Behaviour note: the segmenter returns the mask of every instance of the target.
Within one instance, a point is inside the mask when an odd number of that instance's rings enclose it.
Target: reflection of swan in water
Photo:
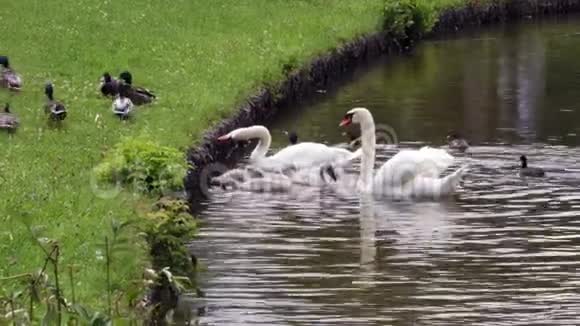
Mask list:
[[[407,259],[415,261],[419,259],[427,261],[421,263],[430,264],[427,252],[438,249],[444,250],[450,244],[449,239],[452,235],[450,222],[448,218],[449,212],[453,205],[447,202],[387,202],[376,200],[369,194],[359,196],[360,210],[359,218],[360,228],[360,271],[359,282],[361,287],[372,287],[376,277],[380,277],[377,271],[377,231],[380,230],[380,237],[389,240],[387,246],[391,247],[395,256],[401,256],[397,259]]]
[[[266,155],[271,145],[271,136],[267,128],[263,126],[256,125],[249,127],[236,129],[225,135],[219,137],[218,141],[237,140],[235,141],[258,139],[258,144],[252,152],[250,156],[250,162],[258,167],[266,169],[282,169],[290,167],[298,169],[337,163],[351,160],[356,158],[361,152],[351,152],[345,149],[328,146],[320,143],[304,142],[288,146],[279,151],[275,154],[267,157]]]
[[[376,257],[376,250],[375,241],[376,225],[374,209],[374,202],[371,196],[366,195],[362,195],[360,199],[360,220],[361,242],[361,265],[363,265],[374,261]]]
[[[375,235],[377,229],[374,208],[374,202],[372,196],[363,194],[360,198],[360,212],[359,216],[360,230],[360,266],[362,274],[361,275],[363,285],[371,286],[374,280],[374,276],[376,273],[376,258],[377,252]]]
[[[394,241],[391,246],[404,257],[411,253],[415,258],[417,254],[423,255],[426,252],[434,250],[438,247],[449,245],[449,239],[452,235],[451,230],[452,226],[448,217],[453,209],[454,204],[453,201],[433,202],[385,202],[375,201],[375,212],[382,212],[377,218],[377,228],[383,231],[391,230],[386,237],[390,240]]]
[[[406,274],[405,270],[396,269],[385,274],[384,264],[391,264],[391,261],[396,261],[399,265],[408,262],[420,269],[424,266],[428,266],[435,263],[430,253],[440,250],[448,251],[448,246],[452,243],[450,239],[452,235],[450,221],[448,220],[449,210],[448,202],[389,202],[374,200],[368,195],[360,197],[360,265],[359,272],[356,276],[356,284],[360,289],[374,288],[379,280],[397,280],[416,281],[420,274]],[[385,252],[390,253],[386,256],[381,255],[381,268],[379,264],[377,250],[379,243],[388,248]]]
[[[452,164],[454,158],[443,150],[425,147],[418,150],[404,150],[399,152],[379,168],[373,178],[376,140],[374,120],[370,112],[364,108],[356,108],[347,112],[341,123],[341,127],[355,122],[361,125],[362,137],[362,155],[360,176],[357,183],[357,187],[360,192],[399,197],[432,197],[452,194],[458,185],[464,170],[462,167],[446,177],[439,178],[440,174]]]

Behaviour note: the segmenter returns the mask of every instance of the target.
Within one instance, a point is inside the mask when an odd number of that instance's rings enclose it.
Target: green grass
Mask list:
[[[99,198],[91,185],[92,169],[101,162],[103,155],[124,137],[141,137],[184,150],[198,140],[201,133],[218,120],[231,114],[236,105],[265,82],[277,81],[283,77],[282,66],[288,62],[303,63],[352,37],[380,29],[385,0],[179,0],[169,3],[162,1],[112,1],[64,0],[57,3],[32,0],[4,2],[0,14],[1,54],[10,56],[12,65],[24,78],[24,90],[16,96],[0,90],[0,101],[11,102],[14,111],[21,118],[21,127],[15,135],[0,134],[0,257],[0,275],[6,276],[38,269],[42,263],[42,255],[30,239],[24,223],[43,226],[45,236],[60,241],[62,248],[62,265],[79,264],[77,291],[77,299],[96,307],[104,307],[104,264],[100,259],[98,244],[102,242],[111,218],[126,220],[137,216],[136,211],[149,200],[124,192],[112,198]],[[115,75],[127,68],[133,73],[134,83],[154,90],[160,97],[155,104],[137,109],[136,119],[126,124],[115,119],[110,112],[110,102],[98,96],[97,81],[103,72],[108,71]],[[50,79],[55,84],[55,97],[66,104],[70,113],[62,129],[49,129],[43,111],[43,84]],[[133,258],[116,264],[114,279],[124,284],[139,276],[147,250],[136,240]],[[94,122],[97,114],[101,116],[100,123]],[[65,294],[71,289],[64,284]]]

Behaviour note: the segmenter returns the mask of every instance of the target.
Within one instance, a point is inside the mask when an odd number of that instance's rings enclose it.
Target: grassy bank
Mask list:
[[[121,221],[134,219],[151,204],[151,199],[125,192],[105,197],[91,185],[93,168],[102,161],[104,155],[124,137],[148,139],[183,151],[198,139],[202,132],[221,118],[228,116],[236,105],[263,84],[283,78],[283,66],[288,63],[299,65],[348,39],[382,28],[385,0],[294,0],[254,0],[176,1],[172,2],[88,1],[65,0],[58,3],[24,0],[4,3],[0,16],[1,54],[10,56],[12,65],[24,78],[25,86],[21,94],[14,96],[5,91],[0,91],[0,101],[9,102],[21,120],[21,127],[15,135],[0,134],[0,147],[3,153],[0,157],[0,260],[0,276],[7,276],[32,271],[42,267],[45,258],[25,225],[34,226],[42,236],[60,242],[61,266],[76,265],[75,287],[77,299],[101,310],[105,305],[105,272],[101,244],[110,231],[111,218]],[[135,83],[153,89],[160,96],[156,104],[138,109],[135,120],[125,124],[114,118],[110,112],[110,102],[100,97],[97,90],[97,79],[106,70],[116,75],[125,68],[132,71]],[[147,263],[147,249],[134,232],[131,236],[131,254],[118,259],[114,266],[112,278],[122,288],[138,277]],[[50,79],[55,85],[55,96],[68,106],[69,116],[61,129],[50,129],[42,112],[44,83]],[[434,10],[451,2],[425,1],[425,10]],[[62,290],[68,295],[71,290],[67,280]]]

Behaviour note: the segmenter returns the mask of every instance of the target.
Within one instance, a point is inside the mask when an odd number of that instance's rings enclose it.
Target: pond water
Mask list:
[[[296,130],[301,140],[337,143],[345,141],[337,124],[348,109],[359,106],[370,108],[378,124],[389,125],[400,147],[378,146],[377,153],[379,165],[402,148],[424,145],[442,146],[450,129],[461,132],[473,145],[467,154],[456,154],[458,164],[471,167],[455,197],[437,202],[373,200],[356,196],[339,196],[327,189],[309,189],[287,194],[266,194],[216,191],[201,213],[202,227],[192,247],[207,268],[202,274],[202,287],[207,293],[207,309],[199,322],[204,325],[580,325],[580,150],[579,145],[580,119],[580,18],[516,24],[422,43],[412,55],[386,59],[356,73],[349,83],[331,92],[321,91],[314,103],[288,110],[272,127],[275,148],[288,144],[282,130]],[[547,171],[547,178],[520,178],[517,174],[520,154],[528,155],[530,165],[541,166]]]

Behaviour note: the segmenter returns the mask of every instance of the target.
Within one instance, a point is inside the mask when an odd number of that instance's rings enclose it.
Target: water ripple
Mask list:
[[[203,221],[199,236],[191,245],[208,267],[203,276],[209,308],[203,320],[208,325],[336,325],[386,325],[571,325],[580,323],[580,285],[580,249],[580,177],[576,158],[580,158],[580,150],[544,147],[534,152],[533,163],[548,168],[548,177],[543,179],[524,179],[517,176],[517,152],[527,152],[529,147],[514,146],[509,149],[488,146],[472,148],[472,153],[458,158],[458,164],[470,164],[470,170],[462,188],[454,199],[440,202],[399,202],[375,201],[369,204],[361,201],[355,196],[345,199],[322,189],[308,200],[292,194],[216,193],[201,215]],[[379,158],[382,162],[397,151],[392,148],[381,148]],[[567,169],[561,168],[563,160],[571,164]]]

